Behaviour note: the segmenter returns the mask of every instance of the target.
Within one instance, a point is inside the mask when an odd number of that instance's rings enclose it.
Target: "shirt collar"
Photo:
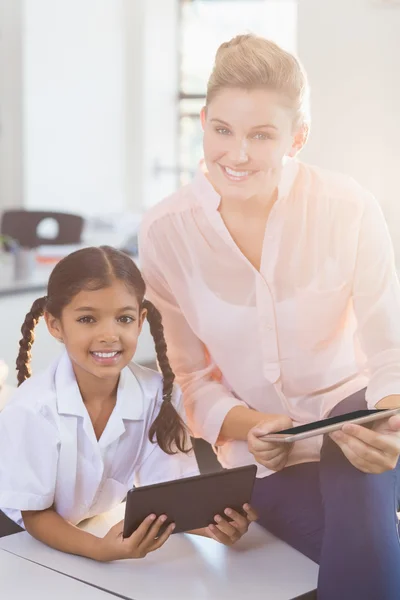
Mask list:
[[[127,420],[144,420],[144,400],[142,387],[130,366],[128,365],[121,372],[117,393],[117,408],[122,419]]]
[[[215,189],[207,177],[207,169],[204,160],[201,160],[193,180],[192,185],[195,195],[199,203],[204,206],[205,205],[212,209],[217,210],[221,201],[221,197]]]
[[[58,413],[85,417],[85,409],[77,382],[73,370],[72,365],[67,352],[64,352],[59,361],[55,374],[55,383]]]
[[[299,165],[298,161],[294,158],[290,157],[285,157],[285,161],[282,170],[281,178],[280,182],[278,186],[278,200],[282,200],[287,197],[288,197],[291,192],[294,183],[299,169]]]
[[[200,204],[205,205],[214,210],[218,210],[221,201],[221,197],[212,185],[206,175],[207,171],[204,160],[201,160],[193,180],[192,185],[195,195]],[[286,157],[282,169],[281,179],[278,188],[278,200],[281,200],[289,195],[298,171],[299,166],[297,160],[291,157]]]
[[[58,364],[55,375],[55,382],[58,413],[62,414],[86,417],[86,411],[68,353],[64,352]],[[144,406],[143,391],[138,380],[128,365],[122,370],[118,386],[116,408],[121,419],[132,420],[143,420]]]

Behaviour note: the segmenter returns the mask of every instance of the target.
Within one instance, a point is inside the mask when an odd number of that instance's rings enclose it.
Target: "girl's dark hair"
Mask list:
[[[85,248],[72,253],[60,261],[51,273],[48,284],[47,295],[36,300],[27,314],[21,329],[22,337],[19,344],[20,348],[16,363],[18,383],[20,385],[31,376],[30,364],[31,358],[31,348],[34,341],[34,329],[40,318],[46,312],[59,319],[63,310],[72,300],[74,296],[84,289],[89,290],[96,290],[108,287],[116,280],[120,280],[135,293],[140,309],[146,309],[151,333],[154,340],[158,363],[163,376],[163,399],[160,410],[149,431],[149,438],[153,443],[155,438],[161,449],[169,455],[178,452],[188,452],[190,448],[186,446],[188,434],[184,423],[171,402],[175,376],[169,364],[161,317],[159,312],[152,303],[144,299],[146,288],[142,275],[134,262],[128,255],[109,246]]]

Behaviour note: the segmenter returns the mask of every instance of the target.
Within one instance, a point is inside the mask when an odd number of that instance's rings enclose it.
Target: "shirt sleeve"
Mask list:
[[[33,510],[43,510],[52,506],[54,499],[58,459],[58,437],[56,428],[40,414],[25,406],[12,404],[6,407],[0,415],[0,509],[6,509],[22,511]]]
[[[368,406],[372,408],[384,397],[394,394],[400,394],[400,287],[395,265],[394,253],[390,236],[384,216],[378,202],[369,194],[366,199],[364,211],[361,222],[354,282],[353,297],[354,308],[357,321],[357,333],[363,350],[367,357],[367,363],[370,379],[366,394]]]
[[[162,273],[162,259],[157,258],[155,242],[148,236],[141,235],[140,240],[140,264],[146,282],[147,290],[146,296],[161,312],[169,360],[183,393],[189,428],[194,436],[203,438],[212,444],[216,443],[223,422],[228,412],[235,406],[248,406],[244,402],[238,399],[232,394],[214,377],[217,367],[208,357],[205,345],[199,339],[192,330],[171,291]]]
[[[142,462],[137,469],[135,473],[135,485],[140,486],[179,479],[186,477],[199,475],[199,470],[193,449],[188,453],[178,453],[171,455],[164,453],[157,444],[148,441],[147,446],[144,450],[144,457]],[[185,423],[185,413],[181,391],[177,386],[174,386],[172,398],[172,403],[179,414]],[[160,389],[158,407],[155,416],[157,415],[162,401],[162,390]]]

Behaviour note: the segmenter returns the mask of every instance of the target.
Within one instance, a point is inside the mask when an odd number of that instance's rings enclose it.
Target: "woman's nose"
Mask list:
[[[236,139],[232,142],[229,153],[229,159],[235,164],[247,163],[248,159],[248,147],[247,140],[243,139]]]

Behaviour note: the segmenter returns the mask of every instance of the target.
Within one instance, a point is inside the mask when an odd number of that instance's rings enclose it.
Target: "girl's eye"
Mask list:
[[[230,130],[227,129],[222,127],[217,127],[219,128],[216,128],[217,133],[221,134],[222,135],[230,135]]]
[[[83,316],[78,319],[78,322],[85,324],[93,323],[94,322],[94,318],[90,316]]]
[[[129,324],[135,321],[135,319],[133,317],[126,315],[122,316],[117,320],[125,324]]]

